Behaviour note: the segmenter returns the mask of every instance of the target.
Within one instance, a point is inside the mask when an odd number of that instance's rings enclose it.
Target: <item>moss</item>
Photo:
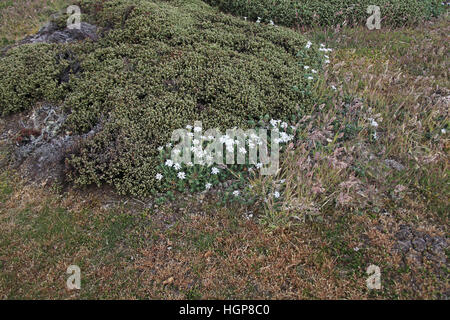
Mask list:
[[[334,26],[345,22],[348,25],[365,24],[368,17],[367,11],[368,5],[376,5],[380,7],[384,26],[402,26],[406,24],[414,24],[438,15],[445,9],[440,0],[362,0],[304,0],[302,1],[294,0],[206,0],[207,3],[218,7],[222,10],[243,17],[247,17],[253,21],[260,17],[267,22],[272,20],[279,24],[287,26]]]
[[[297,33],[288,29],[250,23],[218,12],[202,1],[139,1],[123,0],[99,1],[85,0],[80,3],[83,12],[105,30],[105,35],[96,43],[88,41],[74,44],[22,46],[11,51],[1,60],[0,87],[0,104],[3,114],[28,109],[40,100],[61,101],[70,114],[66,124],[68,130],[79,133],[85,133],[95,129],[96,134],[82,143],[67,161],[69,175],[78,185],[110,183],[120,192],[144,197],[154,188],[158,153],[157,147],[166,143],[173,131],[197,120],[202,121],[204,128],[246,127],[249,119],[258,119],[266,114],[276,118],[286,118],[303,111],[313,104],[302,65],[320,68],[322,58],[317,48],[304,49],[307,40]],[[61,82],[61,71],[71,74],[69,82]],[[78,73],[71,73],[71,64],[79,64]]]

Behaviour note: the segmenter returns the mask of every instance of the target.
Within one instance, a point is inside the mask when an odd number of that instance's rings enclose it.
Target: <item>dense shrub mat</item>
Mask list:
[[[440,3],[443,1],[431,0],[204,0],[210,4],[218,7],[222,10],[242,17],[246,17],[254,21],[259,17],[266,22],[272,20],[276,23],[288,26],[312,26],[316,25],[327,26],[334,26],[345,23],[348,25],[361,24],[365,24],[370,14],[366,13],[369,5],[376,5],[380,7],[383,26],[402,26],[406,24],[414,24],[437,15],[446,8]]]
[[[30,109],[38,102],[45,101],[62,105],[69,114],[65,130],[80,133],[95,132],[87,140],[71,151],[67,159],[68,175],[79,185],[110,183],[120,192],[146,196],[155,186],[158,147],[168,141],[173,130],[200,120],[205,128],[246,127],[249,119],[257,119],[264,115],[282,119],[302,111],[311,103],[310,81],[306,76],[303,65],[320,68],[321,54],[315,46],[305,49],[306,38],[288,29],[253,23],[221,13],[200,0],[168,1],[121,0],[101,1],[85,0],[80,3],[85,18],[103,28],[103,35],[98,42],[86,41],[73,44],[42,44],[24,45],[8,50],[0,60],[0,110],[3,115]],[[68,72],[70,81],[65,81]]]

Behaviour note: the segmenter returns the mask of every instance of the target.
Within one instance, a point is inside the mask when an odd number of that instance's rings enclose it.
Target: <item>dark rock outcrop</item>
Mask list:
[[[67,27],[63,29],[59,28],[57,24],[53,22],[49,22],[43,27],[34,35],[29,36],[19,42],[19,44],[38,43],[67,43],[76,41],[80,41],[88,38],[95,41],[98,39],[97,31],[97,27],[85,22],[81,22],[79,29],[75,28],[71,29]]]

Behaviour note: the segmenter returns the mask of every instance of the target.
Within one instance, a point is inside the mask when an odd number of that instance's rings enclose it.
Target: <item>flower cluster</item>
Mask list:
[[[214,155],[204,149],[205,145],[217,138],[213,136],[201,136],[202,128],[187,125],[188,134],[192,139],[192,145],[190,149],[193,153],[194,159],[186,163],[179,163],[170,158],[173,154],[181,154],[182,150],[170,143],[159,147],[161,163],[158,172],[155,177],[163,190],[177,189],[179,191],[201,192],[210,190],[220,185],[229,185],[228,193],[231,199],[244,198],[249,177],[264,167],[263,162],[251,163],[247,156],[244,164],[216,164]],[[254,130],[255,133],[244,134],[246,140],[240,140],[227,134],[218,136],[218,140],[225,148],[226,152],[230,152],[234,155],[247,155],[248,151],[256,148],[264,143],[269,143],[268,139],[264,140],[257,134],[260,128],[277,133],[278,138],[274,139],[283,150],[286,145],[294,140],[296,127],[289,125],[286,121],[272,119],[260,122],[260,126]],[[280,192],[276,191],[272,196],[276,199],[280,198]]]
[[[304,70],[309,70],[310,74],[307,74],[306,77],[309,80],[314,80],[314,75],[318,73],[319,72],[315,69],[307,65],[303,66]],[[330,48],[326,48],[324,43],[320,44],[319,52],[323,52],[326,53],[334,51]],[[323,61],[324,64],[329,64],[330,62],[330,57],[326,54],[324,54],[323,57],[324,60]],[[305,49],[309,49],[312,47],[313,43],[310,41],[308,41],[305,46]]]
[[[374,140],[378,140],[378,137],[376,129],[377,129],[379,125],[377,121],[376,120],[372,118],[368,118],[369,123],[370,121],[370,125],[373,129],[373,131],[372,136]]]
[[[269,19],[269,23],[271,26],[275,26],[275,24],[273,20]],[[256,23],[260,23],[262,22],[262,18],[260,17],[258,17],[256,21]],[[244,17],[244,20],[247,21],[247,17]]]

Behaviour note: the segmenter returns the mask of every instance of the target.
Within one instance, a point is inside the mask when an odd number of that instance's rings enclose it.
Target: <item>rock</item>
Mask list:
[[[396,235],[395,235],[398,240],[408,240],[412,238],[412,235],[410,230],[405,228],[403,229],[399,229],[401,230],[397,232]]]
[[[438,247],[442,249],[447,248],[447,241],[443,237],[435,236],[437,237],[433,237],[432,242],[432,246],[434,247]]]
[[[67,116],[63,111],[61,107],[48,104],[44,104],[27,115],[27,119],[20,119],[16,125],[17,131],[8,139],[12,139],[14,150],[13,148],[12,166],[19,169],[23,176],[32,181],[64,182],[65,160],[76,145],[79,142],[91,136],[96,133],[96,128],[87,134],[79,135],[66,135],[63,129]]]
[[[426,249],[426,245],[425,241],[421,238],[415,238],[414,240],[413,238],[412,244],[415,250],[419,251],[417,252],[422,252]]]
[[[430,245],[431,244],[433,239],[430,235],[426,234],[423,236],[423,238],[425,241],[427,245]]]
[[[444,253],[445,249],[447,249],[447,244],[446,240],[442,237],[436,236],[437,237],[433,237],[432,240],[431,244],[429,248],[429,251],[436,255],[439,255]]]
[[[403,165],[396,161],[392,159],[387,159],[384,161],[386,165],[398,171],[402,171],[406,168]]]
[[[409,259],[409,262],[416,264],[420,266],[422,266],[423,260],[423,258],[421,254],[415,254],[411,252],[406,255],[407,262]]]
[[[411,247],[412,246],[411,241],[407,240],[403,240],[405,241],[398,241],[396,245],[396,248],[401,251],[405,253],[406,252],[408,252]]]
[[[441,264],[445,264],[446,260],[445,256],[436,254],[431,254],[426,252],[425,254],[424,252],[424,257],[430,261],[431,261],[437,264],[437,265]]]
[[[98,40],[97,27],[85,22],[81,22],[79,30],[75,28],[73,29],[65,28],[61,30],[54,22],[49,22],[43,27],[39,30],[37,34],[28,37],[19,42],[19,44],[40,43],[65,43],[84,40],[88,38],[95,41]]]

